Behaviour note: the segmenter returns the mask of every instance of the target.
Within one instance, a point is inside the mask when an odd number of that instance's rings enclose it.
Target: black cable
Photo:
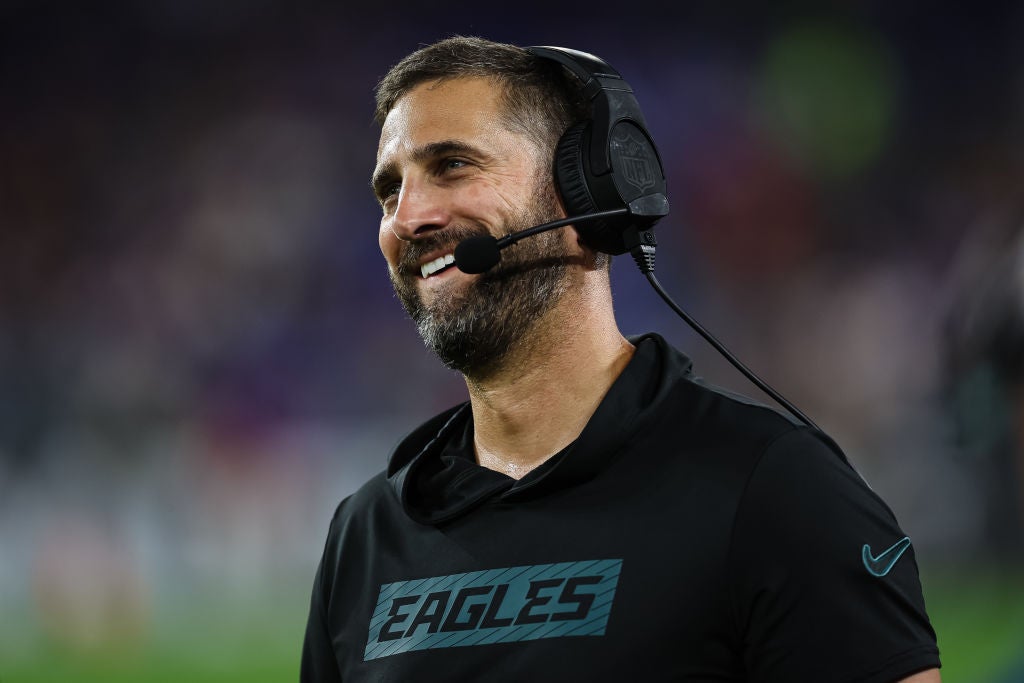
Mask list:
[[[680,307],[663,288],[654,274],[654,248],[653,239],[645,244],[638,244],[631,249],[631,254],[641,271],[655,290],[672,310],[676,312],[682,319],[751,382],[806,425],[820,432],[822,431],[812,420],[748,368],[708,331]]]

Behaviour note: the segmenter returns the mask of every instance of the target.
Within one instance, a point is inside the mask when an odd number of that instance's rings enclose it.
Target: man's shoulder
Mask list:
[[[390,485],[385,471],[381,471],[365,482],[356,490],[343,498],[336,508],[331,522],[332,532],[349,523],[355,518],[374,510],[397,503],[395,493]]]
[[[677,414],[674,418],[679,425],[687,424],[690,438],[698,442],[707,442],[729,450],[755,451],[760,452],[776,441],[794,432],[805,431],[808,427],[792,416],[773,406],[766,404],[746,395],[729,390],[711,383],[698,376],[692,375],[682,379],[680,383],[681,399],[675,408],[684,414]]]
[[[465,404],[458,404],[428,419],[402,437],[389,455],[387,468],[369,479],[354,492],[343,499],[337,507],[332,520],[332,533],[336,533],[356,520],[361,523],[364,516],[371,514],[381,517],[402,512],[401,492],[410,463],[460,417],[465,417]]]
[[[680,426],[687,424],[696,429],[713,432],[722,431],[737,436],[758,439],[777,436],[804,424],[787,413],[744,394],[716,385],[697,374],[691,359],[659,335],[649,333],[632,339],[636,343],[643,343],[650,348],[656,361],[648,365],[648,372],[658,375],[658,388],[653,392],[656,397],[654,403],[662,414],[676,412],[674,418]]]
[[[632,392],[617,404],[617,414],[635,410],[637,422],[634,433],[647,436],[646,444],[689,472],[690,464],[697,464],[707,476],[717,471],[726,481],[742,480],[769,448],[788,434],[806,429],[800,422],[778,409],[747,396],[713,384],[700,376],[687,356],[655,333],[631,339],[637,345],[636,364],[631,377]]]
[[[782,461],[776,465],[797,474],[803,470],[805,477],[810,475],[803,469],[812,460],[826,469],[834,468],[859,478],[841,447],[826,433],[815,426],[805,424],[787,413],[740,394],[734,393],[696,379],[692,384],[692,390],[698,397],[695,401],[703,418],[693,421],[694,442],[718,446],[712,450],[720,454],[726,452],[747,462],[751,468],[760,468],[765,458]]]
[[[803,426],[802,422],[779,408],[759,401],[747,395],[732,391],[695,376],[690,379],[690,384],[699,402],[708,406],[709,425],[730,429],[739,429],[749,434],[778,436]]]

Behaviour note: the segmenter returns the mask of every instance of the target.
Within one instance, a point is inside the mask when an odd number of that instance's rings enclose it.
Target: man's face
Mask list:
[[[526,239],[503,251],[501,264],[484,275],[466,275],[454,267],[432,273],[426,265],[450,255],[461,240],[474,235],[499,236],[564,216],[553,190],[549,161],[530,138],[508,130],[502,119],[498,87],[479,77],[421,84],[402,97],[388,115],[382,129],[373,186],[383,210],[379,239],[397,293],[427,343],[447,365],[468,375],[481,375],[492,369],[564,292],[569,244],[562,230]]]

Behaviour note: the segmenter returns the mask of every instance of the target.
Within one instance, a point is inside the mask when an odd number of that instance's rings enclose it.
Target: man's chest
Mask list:
[[[372,551],[354,558],[342,545],[329,614],[344,680],[474,680],[488,666],[488,680],[607,680],[643,674],[655,680],[681,679],[695,670],[713,670],[725,675],[734,665],[735,621],[728,594],[728,520],[702,505],[679,502],[670,510],[642,500],[605,502],[601,506],[551,503],[486,506],[461,520],[439,527],[394,523],[360,531],[372,537]]]

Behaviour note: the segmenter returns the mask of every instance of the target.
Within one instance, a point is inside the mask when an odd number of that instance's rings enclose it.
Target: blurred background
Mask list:
[[[1019,3],[974,3],[957,10],[933,3],[844,2],[827,11],[786,3],[590,3],[585,7],[536,2],[294,6],[274,0],[151,0],[84,10],[76,3],[6,2],[0,14],[0,681],[295,681],[311,583],[335,504],[384,466],[389,450],[407,430],[466,396],[462,382],[427,354],[393,296],[376,242],[379,211],[367,186],[379,132],[372,122],[372,88],[390,65],[422,44],[457,33],[527,44],[563,45],[595,52],[615,65],[634,86],[667,165],[673,212],[660,226],[659,278],[690,312],[835,437],[913,537],[949,683],[1024,681],[1024,11]],[[618,314],[627,334],[657,330],[691,355],[706,379],[746,393],[757,393],[676,319],[624,258],[612,266]]]

